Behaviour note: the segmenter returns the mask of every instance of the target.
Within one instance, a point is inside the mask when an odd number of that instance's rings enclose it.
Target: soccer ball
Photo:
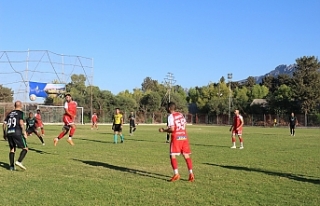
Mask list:
[[[31,94],[29,97],[31,101],[35,101],[37,97],[36,96],[35,94]]]

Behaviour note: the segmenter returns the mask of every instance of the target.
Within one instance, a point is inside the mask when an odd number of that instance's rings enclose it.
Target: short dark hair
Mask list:
[[[168,105],[168,109],[172,109],[175,110],[176,108],[176,104],[173,102],[169,102]]]
[[[71,98],[71,94],[70,93],[66,93],[65,96],[65,97],[70,96]]]
[[[41,110],[39,109],[36,110],[37,112]]]

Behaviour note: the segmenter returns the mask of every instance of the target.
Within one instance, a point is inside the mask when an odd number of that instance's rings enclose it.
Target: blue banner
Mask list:
[[[52,84],[36,82],[29,82],[29,96],[33,94],[34,95],[37,97],[41,97],[45,98],[49,96],[48,95],[52,96],[52,95],[56,96],[60,96],[64,94],[66,90],[65,85],[66,84]]]
[[[44,97],[44,98],[48,96],[49,95],[45,92],[45,88],[47,84],[47,83],[31,82],[29,82],[29,96],[33,94],[37,97]]]

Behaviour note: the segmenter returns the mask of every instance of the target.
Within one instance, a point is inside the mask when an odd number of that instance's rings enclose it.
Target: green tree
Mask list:
[[[77,101],[77,102],[79,106],[83,106],[86,108],[90,108],[90,105],[87,105],[86,102],[88,102],[88,98],[90,98],[90,94],[85,84],[86,80],[86,78],[83,74],[77,75],[78,74],[73,74],[71,77],[71,82],[66,85],[66,89],[72,96],[75,101]]]
[[[134,99],[133,98],[119,95],[117,95],[115,99],[115,105],[118,105],[115,107],[119,107],[123,112],[127,112],[134,111],[137,106],[136,107],[136,103]]]
[[[320,95],[320,75],[319,71],[320,67],[320,63],[315,56],[303,56],[303,57],[296,59],[297,68],[293,75],[293,95],[295,99],[301,106],[301,110],[306,114],[316,109],[317,104],[318,106]]]
[[[256,85],[256,81],[254,77],[252,76],[250,76],[246,79],[245,86],[250,89],[255,85]]]
[[[153,80],[151,77],[147,77],[142,81],[144,82],[140,85],[142,86],[141,88],[143,92],[145,92],[149,90],[154,91],[158,91],[158,82],[157,80]]]
[[[2,85],[0,85],[0,102],[12,102],[13,100],[13,95],[14,93],[12,89],[5,87]]]
[[[138,107],[134,109],[138,110],[140,107],[140,103],[143,96],[143,91],[140,89],[133,89],[133,92],[132,97],[135,101],[137,106]]]
[[[273,76],[265,76],[262,80],[261,86],[262,85],[263,85],[267,87],[272,94],[277,88],[277,79]]]
[[[267,87],[263,85],[261,87],[259,84],[255,84],[252,88],[251,93],[251,97],[252,99],[250,100],[257,99],[262,99],[266,97],[268,95],[269,91]]]
[[[176,92],[171,94],[171,101],[176,103],[177,111],[184,113],[188,113],[188,106],[186,100],[184,96]]]
[[[248,90],[247,87],[244,86],[240,88],[238,86],[234,91],[234,97],[233,102],[234,108],[236,108],[243,112],[244,114],[247,113],[249,105],[250,105],[249,100],[248,94]]]
[[[200,96],[199,92],[198,87],[191,87],[188,91],[187,102],[190,103],[197,103],[199,98],[200,98]]]
[[[272,94],[268,95],[267,100],[271,111],[272,111],[277,114],[284,114],[289,113],[292,109],[292,91],[290,87],[284,84],[283,84]]]
[[[140,105],[141,103],[141,109],[145,112],[151,112],[158,111],[160,108],[161,102],[161,98],[159,94],[156,92],[150,91],[145,94],[144,95],[141,100]]]
[[[278,86],[285,85],[289,86],[292,85],[292,78],[287,74],[279,74],[277,77]]]

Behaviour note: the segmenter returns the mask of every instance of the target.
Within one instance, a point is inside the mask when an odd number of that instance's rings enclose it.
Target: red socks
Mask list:
[[[177,160],[176,158],[171,158],[171,163],[173,170],[174,170],[178,169],[178,165]]]
[[[58,137],[58,139],[60,139],[64,137],[66,133],[64,131],[60,133]]]
[[[75,130],[76,129],[71,127],[69,135],[69,137],[72,137],[74,134]]]

